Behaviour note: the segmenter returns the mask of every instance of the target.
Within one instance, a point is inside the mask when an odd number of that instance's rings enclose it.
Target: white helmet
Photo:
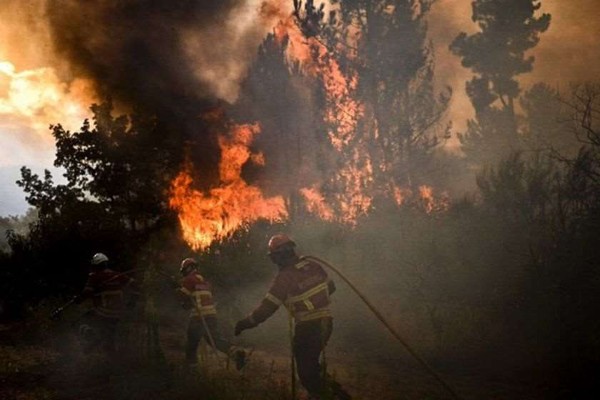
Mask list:
[[[98,265],[104,262],[108,262],[109,260],[107,256],[105,254],[101,253],[97,253],[92,257],[91,262],[91,264],[94,265]]]

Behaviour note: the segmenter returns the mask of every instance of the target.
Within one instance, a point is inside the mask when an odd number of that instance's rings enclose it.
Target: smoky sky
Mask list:
[[[182,30],[196,28],[207,30],[227,18],[229,14],[241,1],[237,0],[172,1],[168,0],[112,0],[85,2],[73,0],[47,2],[47,15],[54,46],[59,56],[66,58],[76,74],[93,79],[101,96],[114,96],[127,103],[153,111],[172,112],[186,108],[186,102],[202,101],[208,98],[209,91],[200,82],[193,80],[194,74],[181,43]]]
[[[18,70],[43,67],[56,68],[64,82],[69,83],[75,78],[89,78],[95,85],[100,98],[110,96],[130,109],[135,108],[162,116],[184,134],[205,142],[206,152],[218,153],[213,144],[204,139],[204,132],[196,117],[219,98],[234,102],[238,88],[262,38],[271,30],[276,20],[257,17],[256,10],[262,5],[262,0],[200,0],[192,1],[144,0],[102,0],[88,1],[66,0],[1,0],[0,5],[0,57],[14,62]],[[553,14],[550,29],[541,36],[541,43],[530,53],[536,57],[533,73],[521,75],[524,85],[544,79],[553,85],[579,79],[595,79],[600,72],[597,54],[600,49],[600,19],[594,17],[600,10],[600,0],[542,0],[542,12]],[[461,30],[470,33],[478,29],[471,19],[471,0],[437,0],[428,24],[435,49],[436,74],[439,85],[453,85],[454,94],[448,116],[458,130],[472,114],[472,108],[464,90],[464,83],[472,77],[472,72],[460,66],[460,59],[449,52],[448,45]],[[274,0],[267,3],[288,13],[292,0]],[[48,120],[46,124],[62,121]]]
[[[162,0],[114,0],[92,1],[62,0],[46,2],[46,11],[51,39],[57,56],[68,64],[71,74],[91,79],[95,84],[100,99],[110,98],[133,111],[157,116],[159,121],[167,125],[169,139],[178,143],[193,142],[191,154],[199,169],[208,173],[215,170],[218,163],[218,149],[216,139],[202,123],[201,115],[218,104],[209,83],[198,79],[193,57],[186,48],[186,36],[195,35],[200,44],[196,49],[199,58],[204,53],[220,46],[218,32],[236,9],[245,3],[241,0],[186,0],[182,1]],[[216,64],[220,56],[226,59],[236,59],[236,54],[212,54]]]

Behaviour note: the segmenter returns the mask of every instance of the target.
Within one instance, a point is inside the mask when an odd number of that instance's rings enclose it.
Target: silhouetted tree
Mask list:
[[[41,178],[26,167],[22,167],[22,178],[16,183],[25,190],[27,202],[38,211],[38,218],[26,234],[11,233],[9,240],[11,251],[9,266],[3,269],[2,289],[19,292],[15,298],[20,303],[39,300],[49,295],[77,291],[86,275],[91,255],[96,252],[106,252],[115,267],[130,267],[139,246],[152,231],[166,224],[171,226],[174,222],[166,200],[168,186],[177,166],[177,157],[157,140],[159,126],[154,118],[135,115],[130,118],[123,116],[113,118],[111,102],[91,106],[94,115],[93,126],[86,120],[78,132],[65,131],[60,124],[51,127],[57,150],[54,166],[64,169],[65,184],[55,184],[51,173],[46,170]]]
[[[535,46],[539,41],[540,34],[548,29],[550,22],[550,14],[535,15],[541,4],[539,0],[474,0],[472,4],[473,13],[472,18],[481,30],[471,35],[461,32],[450,45],[451,51],[462,59],[462,65],[475,73],[475,77],[467,82],[466,89],[476,112],[476,120],[469,121],[467,131],[461,138],[464,151],[475,162],[496,160],[519,148],[518,141],[517,121],[515,115],[514,102],[521,92],[516,77],[533,69],[534,56],[525,57],[525,52]]]

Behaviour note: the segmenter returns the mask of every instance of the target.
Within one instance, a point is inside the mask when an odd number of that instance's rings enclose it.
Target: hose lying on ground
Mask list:
[[[320,264],[335,272],[343,281],[347,283],[350,287],[361,299],[373,313],[388,330],[423,367],[451,394],[454,399],[461,400],[461,399],[453,389],[428,365],[426,361],[421,358],[395,330],[387,321],[383,316],[361,292],[356,287],[342,272],[326,261],[314,256],[305,256],[305,258],[311,260]]]

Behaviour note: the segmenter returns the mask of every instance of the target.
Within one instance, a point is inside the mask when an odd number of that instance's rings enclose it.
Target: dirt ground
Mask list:
[[[73,327],[66,323],[41,328],[22,323],[13,325],[0,325],[0,399],[28,400],[49,399],[88,400],[103,399],[193,399],[276,399],[285,400],[292,399],[289,349],[284,347],[254,348],[247,367],[239,371],[222,355],[216,356],[208,346],[200,346],[200,365],[194,369],[184,367],[183,356],[184,334],[180,329],[160,327],[160,352],[148,340],[148,327],[143,324],[132,324],[122,334],[117,358],[109,359],[100,351],[85,355],[81,352]],[[452,398],[435,379],[407,357],[403,358],[360,355],[337,351],[327,353],[328,372],[350,392],[354,399],[371,400],[432,400]],[[464,399],[531,400],[553,398],[550,389],[533,383],[524,377],[494,377],[481,371],[458,368],[445,368],[438,371],[443,379]],[[296,399],[305,399],[305,393],[298,386]]]

